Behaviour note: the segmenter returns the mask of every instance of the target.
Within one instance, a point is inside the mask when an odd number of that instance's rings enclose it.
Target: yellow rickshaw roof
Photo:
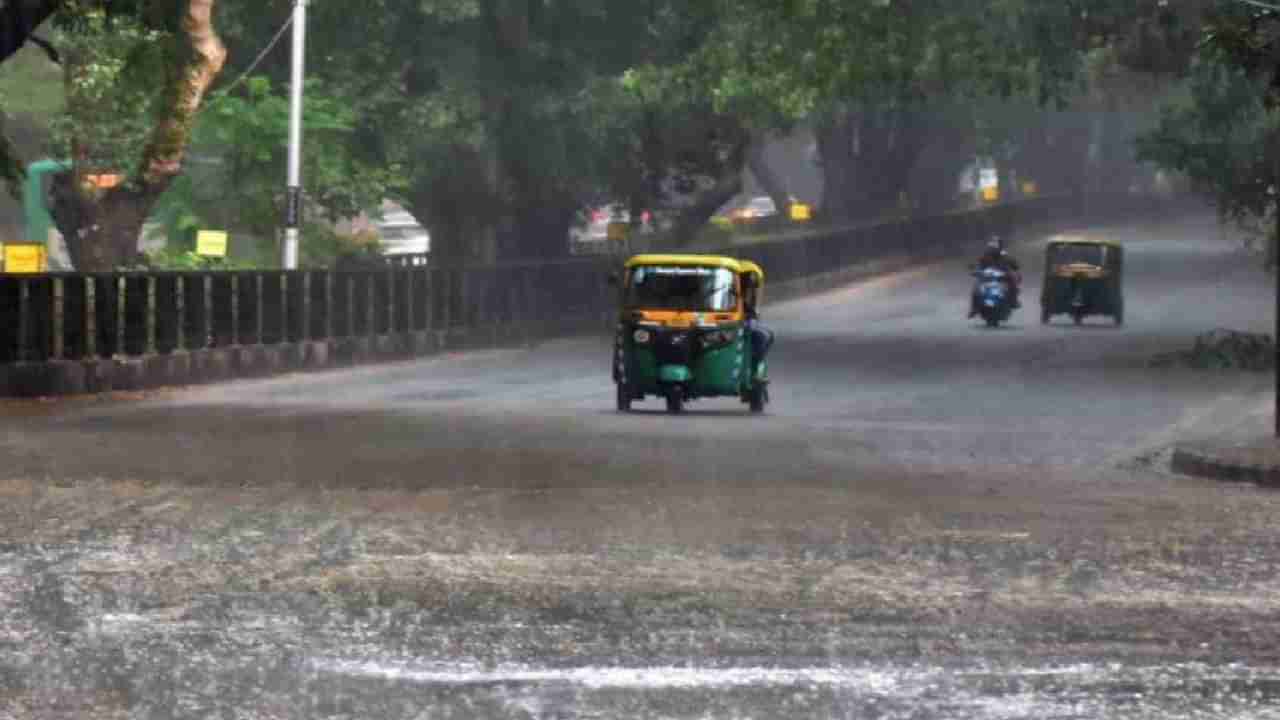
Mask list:
[[[757,275],[762,282],[764,278],[764,272],[756,263],[746,260],[741,260],[725,256],[686,254],[647,254],[635,256],[628,260],[625,266],[628,269],[641,266],[711,267],[728,269],[736,273],[751,273]]]
[[[1104,238],[1091,238],[1086,236],[1070,235],[1052,236],[1049,241],[1049,245],[1101,245],[1114,248],[1123,249],[1123,244],[1118,241]]]

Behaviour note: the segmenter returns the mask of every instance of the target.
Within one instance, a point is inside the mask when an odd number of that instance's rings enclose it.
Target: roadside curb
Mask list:
[[[1268,437],[1241,441],[1218,441],[1206,440],[1182,442],[1175,445],[1171,465],[1173,471],[1185,475],[1204,477],[1227,482],[1246,482],[1273,488],[1280,488],[1280,440]]]

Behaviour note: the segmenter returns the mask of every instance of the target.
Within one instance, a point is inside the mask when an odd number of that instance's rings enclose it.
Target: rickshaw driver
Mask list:
[[[775,338],[774,333],[762,324],[756,305],[755,293],[748,293],[744,299],[745,327],[750,335],[752,346],[753,378],[757,374],[760,366],[771,347]]]
[[[992,268],[1008,273],[1012,304],[1013,308],[1020,308],[1020,267],[1017,261],[1005,251],[999,236],[993,236],[986,246],[976,265],[976,269],[981,270]],[[971,294],[971,307],[968,317],[972,318],[978,316],[977,297],[977,292]]]

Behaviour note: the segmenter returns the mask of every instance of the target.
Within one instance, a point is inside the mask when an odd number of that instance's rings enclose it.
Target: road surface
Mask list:
[[[964,318],[970,281],[961,260],[906,271],[765,310],[777,334],[770,412],[752,417],[735,401],[701,401],[676,418],[651,401],[627,416],[612,411],[608,338],[582,338],[405,363],[96,401],[8,404],[3,411],[0,589],[0,716],[79,717],[90,707],[100,717],[674,717],[874,717],[887,718],[1280,717],[1280,578],[1273,494],[1173,476],[1164,469],[1172,440],[1199,433],[1255,431],[1269,422],[1269,376],[1147,368],[1153,354],[1187,348],[1197,334],[1219,326],[1267,332],[1272,324],[1270,278],[1205,216],[1107,228],[1128,246],[1127,323],[1039,324],[1036,300],[1043,238],[1018,249],[1029,276],[1024,309],[997,331]]]

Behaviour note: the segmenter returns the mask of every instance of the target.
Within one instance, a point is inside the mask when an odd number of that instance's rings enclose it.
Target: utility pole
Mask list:
[[[306,13],[308,0],[294,0],[290,104],[287,194],[286,200],[285,235],[282,263],[285,270],[296,270],[298,265],[299,228],[301,223],[302,208],[301,157],[305,63]]]

